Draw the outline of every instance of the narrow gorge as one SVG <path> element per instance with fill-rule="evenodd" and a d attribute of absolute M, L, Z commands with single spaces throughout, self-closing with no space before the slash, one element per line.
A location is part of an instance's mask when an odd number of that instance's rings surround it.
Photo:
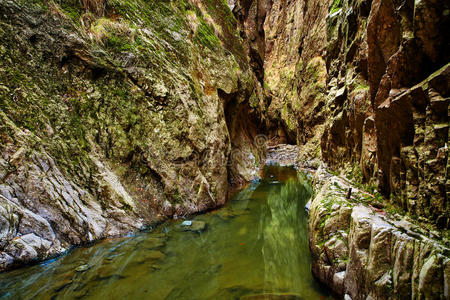
<path fill-rule="evenodd" d="M 450 83 L 450 1 L 431 0 L 0 0 L 0 272 L 0 299 L 125 298 L 178 299 L 450 299 L 449 119 Z"/>

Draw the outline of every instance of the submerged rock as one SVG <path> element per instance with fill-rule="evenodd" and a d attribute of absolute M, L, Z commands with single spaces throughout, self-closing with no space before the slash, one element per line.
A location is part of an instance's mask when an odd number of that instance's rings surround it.
<path fill-rule="evenodd" d="M 164 246 L 166 242 L 166 239 L 164 238 L 152 237 L 148 237 L 142 242 L 141 246 L 146 248 L 153 249 L 160 248 Z"/>
<path fill-rule="evenodd" d="M 179 225 L 179 228 L 183 231 L 202 232 L 206 229 L 207 224 L 203 221 L 194 220 L 192 221 L 185 221 Z"/>
<path fill-rule="evenodd" d="M 165 256 L 163 252 L 155 250 L 151 250 L 146 252 L 145 253 L 145 259 L 148 260 L 158 260 L 164 258 Z"/>
<path fill-rule="evenodd" d="M 238 209 L 224 208 L 220 210 L 217 215 L 223 220 L 228 220 L 241 216 L 247 215 L 250 213 L 248 209 Z"/>
<path fill-rule="evenodd" d="M 90 269 L 90 266 L 87 264 L 83 265 L 82 265 L 76 268 L 75 271 L 78 272 L 84 272 Z"/>
<path fill-rule="evenodd" d="M 55 283 L 54 287 L 54 291 L 57 293 L 61 292 L 61 291 L 70 286 L 73 282 L 73 280 L 71 279 L 63 279 L 65 280 L 61 280 L 57 283 Z"/>
<path fill-rule="evenodd" d="M 162 269 L 162 267 L 161 266 L 156 264 L 152 264 L 150 267 L 152 270 L 157 271 Z"/>

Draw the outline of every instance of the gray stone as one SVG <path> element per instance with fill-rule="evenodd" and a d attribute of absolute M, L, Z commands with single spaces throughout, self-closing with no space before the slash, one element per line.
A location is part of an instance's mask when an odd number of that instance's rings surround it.
<path fill-rule="evenodd" d="M 29 245 L 19 237 L 14 239 L 13 239 L 4 250 L 6 252 L 11 255 L 14 259 L 19 261 L 23 263 L 29 262 L 38 258 L 38 253 L 33 247 Z"/>
<path fill-rule="evenodd" d="M 337 293 L 341 295 L 343 293 L 344 285 L 345 271 L 340 271 L 342 272 L 335 273 L 333 276 L 333 290 Z"/>
<path fill-rule="evenodd" d="M 13 265 L 14 259 L 14 258 L 9 255 L 8 254 L 4 252 L 0 252 L 0 269 L 7 269 L 11 266 Z"/>
<path fill-rule="evenodd" d="M 199 232 L 203 232 L 206 228 L 206 223 L 202 221 L 195 220 L 187 222 L 188 221 L 185 221 L 181 224 L 180 225 L 181 230 L 186 231 Z"/>
<path fill-rule="evenodd" d="M 84 265 L 79 266 L 74 270 L 77 272 L 84 272 L 90 269 L 90 266 L 86 264 Z"/>
<path fill-rule="evenodd" d="M 443 294 L 444 290 L 442 274 L 442 266 L 440 260 L 437 255 L 431 255 L 425 262 L 420 272 L 419 277 L 419 293 L 427 299 L 432 299 L 436 295 Z"/>

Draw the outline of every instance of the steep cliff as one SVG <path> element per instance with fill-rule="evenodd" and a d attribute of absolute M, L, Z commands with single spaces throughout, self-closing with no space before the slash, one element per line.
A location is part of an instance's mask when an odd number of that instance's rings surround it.
<path fill-rule="evenodd" d="M 328 2 L 309 0 L 293 1 L 240 1 L 241 5 L 234 8 L 236 13 L 242 16 L 244 27 L 253 47 L 256 58 L 263 72 L 261 79 L 272 99 L 267 112 L 270 126 L 279 130 L 271 130 L 272 138 L 301 145 L 300 158 L 306 160 L 318 158 L 337 171 L 348 170 L 359 181 L 376 185 L 381 193 L 402 208 L 425 221 L 429 220 L 441 228 L 449 228 L 449 211 L 447 198 L 448 180 L 448 101 L 450 48 L 449 43 L 449 4 L 435 1 L 337 1 Z"/>
<path fill-rule="evenodd" d="M 255 174 L 263 154 L 252 142 L 260 117 L 258 109 L 250 106 L 249 101 L 263 101 L 261 89 L 249 65 L 237 27 L 237 21 L 223 1 L 140 1 L 16 0 L 0 2 L 0 108 L 0 228 L 0 270 L 22 263 L 54 256 L 74 245 L 113 235 L 122 234 L 139 229 L 165 218 L 195 213 L 219 206 L 225 202 L 229 181 L 238 182 L 251 179 Z"/>
<path fill-rule="evenodd" d="M 330 71 L 336 73 L 345 66 L 345 72 L 340 71 L 337 88 L 343 89 L 344 101 L 341 110 L 343 114 L 337 117 L 327 126 L 322 141 L 322 153 L 325 160 L 334 166 L 341 166 L 343 161 L 352 161 L 359 165 L 364 181 L 373 180 L 383 194 L 412 215 L 421 216 L 442 228 L 449 228 L 449 208 L 447 199 L 448 177 L 447 169 L 448 157 L 448 99 L 450 55 L 447 29 L 449 25 L 448 4 L 431 1 L 406 2 L 384 1 L 373 1 L 370 6 L 357 3 L 346 3 L 341 9 L 334 26 L 332 20 L 328 21 L 329 31 L 335 32 L 330 39 L 339 40 L 339 35 L 344 37 L 342 44 L 332 42 L 329 46 L 330 50 L 340 46 L 339 54 L 327 56 L 328 64 L 336 66 Z M 346 137 L 336 138 L 336 128 L 342 127 Z M 343 24 L 347 26 L 341 34 L 337 28 Z M 346 21 L 338 20 L 344 15 L 348 16 Z M 335 151 L 340 146 L 348 151 Z"/>
<path fill-rule="evenodd" d="M 399 297 L 443 299 L 449 296 L 448 231 L 450 227 L 448 151 L 450 64 L 449 34 L 450 8 L 448 1 L 344 0 L 325 1 L 309 0 L 288 1 L 284 0 L 264 1 L 241 0 L 234 9 L 253 48 L 252 65 L 262 76 L 258 77 L 263 84 L 271 101 L 266 114 L 268 131 L 272 142 L 286 142 L 299 145 L 298 164 L 317 170 L 324 163 L 331 172 L 346 177 L 359 187 L 359 196 L 346 195 L 351 184 L 337 196 L 335 189 L 324 181 L 318 185 L 310 222 L 310 244 L 313 256 L 313 274 L 340 294 L 349 294 L 355 299 L 377 298 L 382 299 L 394 297 L 392 293 L 401 293 Z M 405 228 L 398 224 L 402 221 L 424 230 L 422 235 L 431 237 L 428 241 L 419 235 L 405 233 Z M 357 227 L 360 221 L 366 225 L 361 233 Z M 399 270 L 401 264 L 407 264 L 411 269 Z M 377 253 L 388 245 L 387 252 Z M 427 282 L 431 278 L 435 278 L 435 283 Z M 393 264 L 397 269 L 391 270 Z"/>

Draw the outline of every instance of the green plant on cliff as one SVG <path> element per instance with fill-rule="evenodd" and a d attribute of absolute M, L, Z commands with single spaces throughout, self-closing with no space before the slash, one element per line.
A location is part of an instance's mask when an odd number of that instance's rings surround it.
<path fill-rule="evenodd" d="M 367 83 L 359 83 L 354 87 L 354 91 L 367 90 L 369 89 L 369 87 Z"/>
<path fill-rule="evenodd" d="M 330 8 L 330 14 L 332 14 L 336 12 L 340 9 L 342 8 L 343 4 L 343 0 L 334 0 Z"/>
<path fill-rule="evenodd" d="M 112 35 L 108 38 L 107 42 L 107 46 L 118 52 L 133 50 L 133 45 L 129 42 L 130 41 L 122 36 L 116 35 Z"/>
<path fill-rule="evenodd" d="M 197 29 L 197 31 L 194 37 L 194 41 L 195 41 L 213 50 L 220 44 L 220 42 L 218 38 L 215 34 L 213 28 L 207 24 L 203 18 L 200 18 L 200 24 Z"/>

